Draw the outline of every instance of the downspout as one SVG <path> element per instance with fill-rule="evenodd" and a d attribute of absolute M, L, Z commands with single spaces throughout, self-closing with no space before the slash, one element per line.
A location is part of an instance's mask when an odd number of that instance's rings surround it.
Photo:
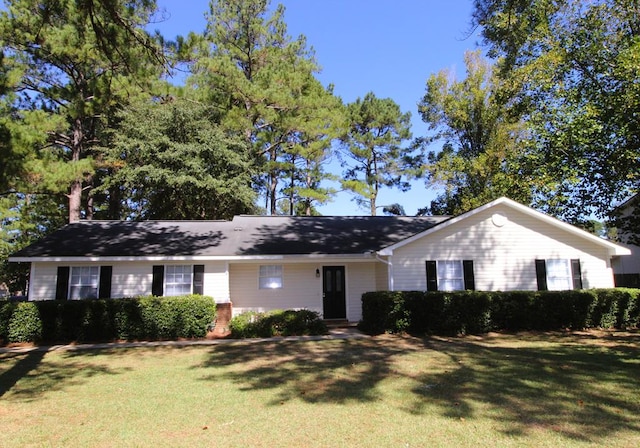
<path fill-rule="evenodd" d="M 33 300 L 32 293 L 32 287 L 31 289 L 33 279 L 35 279 L 35 262 L 31 262 L 30 265 L 30 271 L 29 278 L 27 281 L 26 287 L 27 291 L 26 290 L 27 300 L 29 301 Z"/>
<path fill-rule="evenodd" d="M 391 261 L 389 261 L 382 259 L 378 253 L 376 251 L 376 260 L 381 262 L 387 265 L 388 269 L 388 285 L 389 291 L 394 291 L 393 270 L 393 265 Z"/>

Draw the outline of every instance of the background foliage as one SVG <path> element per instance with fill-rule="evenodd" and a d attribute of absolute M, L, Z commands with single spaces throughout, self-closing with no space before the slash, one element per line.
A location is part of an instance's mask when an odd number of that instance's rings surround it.
<path fill-rule="evenodd" d="M 472 22 L 483 36 L 482 48 L 465 57 L 466 72 L 460 80 L 447 71 L 427 75 L 424 93 L 416 92 L 419 113 L 429 129 L 412 139 L 408 112 L 402 111 L 392 98 L 378 98 L 373 91 L 347 105 L 316 77 L 321 66 L 305 36 L 289 37 L 283 7 L 266 0 L 210 0 L 206 30 L 170 41 L 147 30 L 150 22 L 163 18 L 154 0 L 121 1 L 11 0 L 0 15 L 0 280 L 15 292 L 25 291 L 29 267 L 7 264 L 7 256 L 67 222 L 82 219 L 221 219 L 240 213 L 313 214 L 340 191 L 351 193 L 356 203 L 371 215 L 378 213 L 377 195 L 381 188 L 407 189 L 414 178 L 425 177 L 426 187 L 439 192 L 435 200 L 422 208 L 424 214 L 459 214 L 503 195 L 575 224 L 586 225 L 595 218 L 623 228 L 630 241 L 640 232 L 638 214 L 614 222 L 617 204 L 638 192 L 640 151 L 640 6 L 631 0 L 534 0 L 474 0 Z M 166 75 L 179 69 L 187 74 L 181 86 L 168 83 Z M 385 209 L 390 213 L 403 213 L 400 201 Z"/>

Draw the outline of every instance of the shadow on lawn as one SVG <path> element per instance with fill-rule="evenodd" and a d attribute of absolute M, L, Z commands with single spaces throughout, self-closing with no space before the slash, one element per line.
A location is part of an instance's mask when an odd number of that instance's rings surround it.
<path fill-rule="evenodd" d="M 381 398 L 375 389 L 376 384 L 394 374 L 394 358 L 398 355 L 405 355 L 410 350 L 418 350 L 422 348 L 402 345 L 380 344 L 368 339 L 354 339 L 332 342 L 283 342 L 230 345 L 223 345 L 216 347 L 205 364 L 207 368 L 232 367 L 221 373 L 216 373 L 203 379 L 209 381 L 216 381 L 220 376 L 239 385 L 241 390 L 251 391 L 256 390 L 275 389 L 279 392 L 269 405 L 278 405 L 290 400 L 299 399 L 310 403 L 320 402 L 343 403 L 354 401 L 361 402 L 377 401 Z"/>
<path fill-rule="evenodd" d="M 77 385 L 83 381 L 97 375 L 111 375 L 120 373 L 104 365 L 73 360 L 69 353 L 54 361 L 46 358 L 47 352 L 43 350 L 35 350 L 27 353 L 13 354 L 4 354 L 0 355 L 0 398 L 4 400 L 30 401 L 42 398 L 46 393 L 63 390 L 69 387 Z"/>
<path fill-rule="evenodd" d="M 407 405 L 406 411 L 419 415 L 428 407 L 437 406 L 444 416 L 459 419 L 489 418 L 501 423 L 505 433 L 514 436 L 523 436 L 533 430 L 551 431 L 575 440 L 593 442 L 610 437 L 618 431 L 640 431 L 638 416 L 640 409 L 637 393 L 640 388 L 640 350 L 636 336 L 631 335 L 627 338 L 603 337 L 595 345 L 593 336 L 564 337 L 555 335 L 552 345 L 547 338 L 517 347 L 493 346 L 489 338 L 424 339 L 424 347 L 446 355 L 449 359 L 450 369 L 434 372 L 424 371 L 418 379 L 419 384 L 413 390 L 417 399 Z"/>
<path fill-rule="evenodd" d="M 291 400 L 300 400 L 311 403 L 384 402 L 412 415 L 429 415 L 435 412 L 452 419 L 493 421 L 495 428 L 513 437 L 525 436 L 531 431 L 546 431 L 579 441 L 600 442 L 620 431 L 640 432 L 640 406 L 637 393 L 640 388 L 640 342 L 633 334 L 623 338 L 580 336 L 567 337 L 556 335 L 522 335 L 493 337 L 437 338 L 419 338 L 390 336 L 334 342 L 285 342 L 229 345 L 215 347 L 203 366 L 213 370 L 205 381 L 229 380 L 245 391 L 273 390 L 277 395 L 267 405 L 279 405 Z M 377 387 L 382 380 L 398 379 L 398 387 L 405 387 L 407 399 L 391 399 Z"/>

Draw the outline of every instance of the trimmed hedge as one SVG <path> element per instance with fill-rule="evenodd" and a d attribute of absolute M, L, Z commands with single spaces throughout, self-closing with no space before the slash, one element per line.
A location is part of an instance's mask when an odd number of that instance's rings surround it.
<path fill-rule="evenodd" d="M 170 297 L 151 297 L 99 300 L 39 301 L 15 303 L 9 302 L 0 302 L 0 339 L 5 342 L 47 342 L 54 343 L 111 341 L 114 340 L 148 340 L 204 337 L 216 316 L 216 305 L 211 297 L 196 295 Z"/>
<path fill-rule="evenodd" d="M 528 291 L 494 292 L 465 291 L 451 292 L 424 292 L 420 291 L 392 292 L 387 291 L 365 293 L 362 297 L 363 318 L 359 325 L 360 329 L 371 334 L 379 334 L 385 332 L 407 332 L 413 334 L 477 334 L 499 330 L 519 331 L 524 330 L 546 330 L 600 328 L 637 328 L 640 321 L 640 289 L 617 288 L 564 291 Z"/>
<path fill-rule="evenodd" d="M 319 335 L 328 333 L 327 326 L 322 320 L 317 312 L 303 309 L 304 310 L 276 310 L 264 313 L 254 312 L 246 312 L 238 315 L 231 319 L 229 326 L 232 338 L 261 338 L 281 336 Z"/>

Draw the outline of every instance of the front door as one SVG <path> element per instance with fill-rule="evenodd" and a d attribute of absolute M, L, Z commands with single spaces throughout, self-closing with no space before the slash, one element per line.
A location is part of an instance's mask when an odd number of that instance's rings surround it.
<path fill-rule="evenodd" d="M 323 307 L 325 319 L 346 319 L 346 313 L 345 275 L 345 266 L 323 266 Z"/>

